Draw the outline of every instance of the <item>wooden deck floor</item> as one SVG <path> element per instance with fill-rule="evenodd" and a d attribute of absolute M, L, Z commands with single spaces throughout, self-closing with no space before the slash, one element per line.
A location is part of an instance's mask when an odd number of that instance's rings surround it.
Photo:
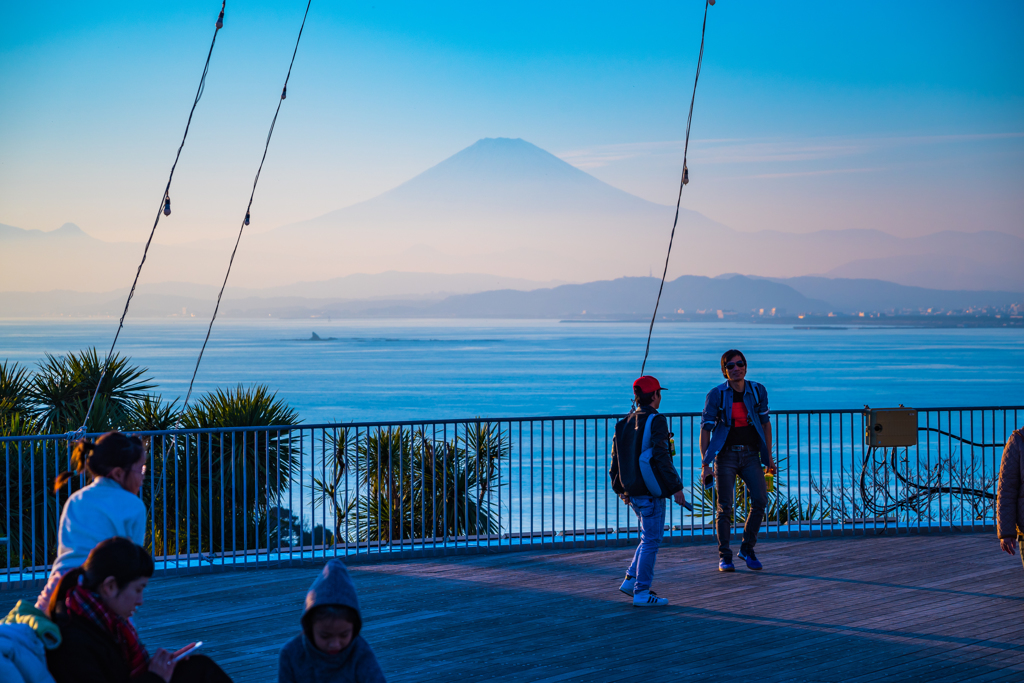
<path fill-rule="evenodd" d="M 408 561 L 351 567 L 363 605 L 365 631 L 390 681 L 675 681 L 686 680 L 817 681 L 1024 681 L 1024 572 L 1019 559 L 1000 553 L 996 540 L 988 535 L 859 538 L 762 542 L 758 547 L 765 571 L 722 574 L 716 570 L 716 553 L 711 545 L 662 548 L 653 588 L 672 602 L 666 609 L 637 609 L 616 589 L 633 552 L 624 549 L 522 553 Z M 136 620 L 147 646 L 177 647 L 194 638 L 238 681 L 275 681 L 278 648 L 296 632 L 304 595 L 317 569 L 280 569 L 154 580 Z M 21 596 L 3 592 L 4 603 Z"/>

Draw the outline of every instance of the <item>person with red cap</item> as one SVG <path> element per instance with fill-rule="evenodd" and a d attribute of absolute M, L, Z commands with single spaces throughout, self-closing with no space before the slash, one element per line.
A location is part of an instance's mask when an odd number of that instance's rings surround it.
<path fill-rule="evenodd" d="M 665 389 L 653 376 L 642 376 L 634 382 L 633 389 L 638 409 L 616 424 L 611 457 L 610 475 L 613 489 L 637 516 L 640 529 L 640 541 L 620 590 L 633 598 L 633 606 L 663 606 L 668 604 L 668 599 L 659 597 L 650 589 L 656 557 L 663 536 L 666 498 L 673 497 L 678 505 L 687 505 L 681 480 L 672 462 L 669 440 L 670 436 L 667 419 L 656 411 L 661 402 L 661 391 Z"/>

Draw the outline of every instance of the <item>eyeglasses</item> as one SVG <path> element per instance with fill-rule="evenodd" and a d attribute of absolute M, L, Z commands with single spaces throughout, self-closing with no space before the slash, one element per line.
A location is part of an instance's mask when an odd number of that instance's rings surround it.
<path fill-rule="evenodd" d="M 736 367 L 744 368 L 746 365 L 745 361 L 741 361 L 729 362 L 725 364 L 726 369 L 730 370 Z"/>

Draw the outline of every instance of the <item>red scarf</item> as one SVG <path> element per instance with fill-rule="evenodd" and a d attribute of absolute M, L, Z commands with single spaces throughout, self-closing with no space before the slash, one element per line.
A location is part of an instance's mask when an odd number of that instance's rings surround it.
<path fill-rule="evenodd" d="M 79 585 L 74 587 L 67 595 L 66 606 L 69 612 L 92 622 L 111 635 L 119 647 L 131 670 L 130 676 L 134 678 L 146 670 L 149 657 L 133 625 L 126 619 L 111 612 L 104 604 L 98 595 Z"/>

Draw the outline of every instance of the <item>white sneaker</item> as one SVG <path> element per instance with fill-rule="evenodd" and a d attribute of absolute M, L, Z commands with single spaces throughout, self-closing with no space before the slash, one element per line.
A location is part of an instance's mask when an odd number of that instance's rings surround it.
<path fill-rule="evenodd" d="M 668 605 L 668 599 L 659 597 L 652 591 L 642 591 L 633 594 L 633 605 L 643 607 L 664 606 Z"/>
<path fill-rule="evenodd" d="M 634 593 L 634 587 L 636 582 L 636 578 L 626 575 L 625 579 L 620 586 L 619 590 L 627 595 L 632 597 Z"/>

